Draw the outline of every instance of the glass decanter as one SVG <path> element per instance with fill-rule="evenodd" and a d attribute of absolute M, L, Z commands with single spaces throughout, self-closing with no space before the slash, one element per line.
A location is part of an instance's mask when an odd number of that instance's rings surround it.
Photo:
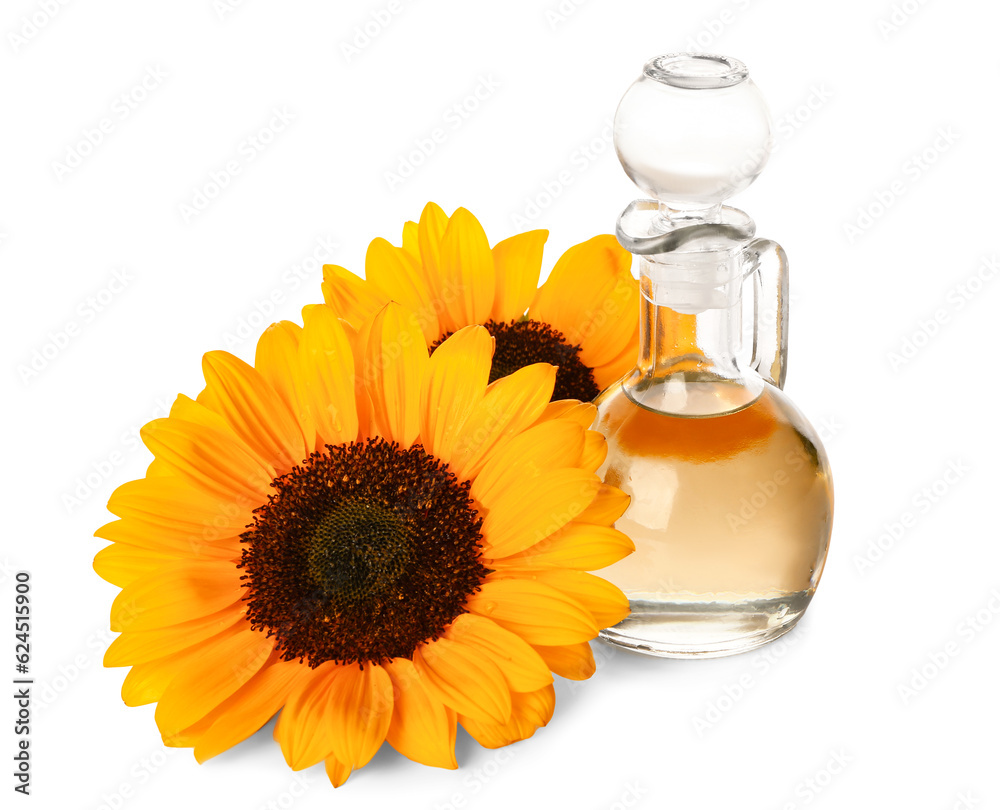
<path fill-rule="evenodd" d="M 755 223 L 746 213 L 721 203 L 754 181 L 770 155 L 770 120 L 764 100 L 741 61 L 719 56 L 674 54 L 653 58 L 620 102 L 615 121 L 615 147 L 627 175 L 653 199 L 633 201 L 618 219 L 619 243 L 639 257 L 641 345 L 636 368 L 598 396 L 599 414 L 595 425 L 608 439 L 608 457 L 599 474 L 631 496 L 630 506 L 616 526 L 635 542 L 636 552 L 600 573 L 625 591 L 633 611 L 627 619 L 601 633 L 601 639 L 632 651 L 665 657 L 720 656 L 757 648 L 791 629 L 807 608 L 822 573 L 832 527 L 833 493 L 828 459 L 814 428 L 783 392 L 787 351 L 787 261 L 780 245 L 755 237 Z M 752 340 L 742 341 L 743 316 L 753 325 Z"/>

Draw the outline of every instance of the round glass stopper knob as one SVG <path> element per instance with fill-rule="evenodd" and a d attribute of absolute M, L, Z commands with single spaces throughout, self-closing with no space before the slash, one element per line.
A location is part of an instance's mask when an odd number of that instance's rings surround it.
<path fill-rule="evenodd" d="M 670 208 L 684 209 L 713 207 L 750 185 L 766 164 L 772 144 L 770 118 L 764 99 L 742 62 L 728 57 L 702 54 L 667 54 L 647 61 L 641 76 L 631 85 L 618 106 L 614 126 L 614 146 L 625 171 L 638 187 Z"/>

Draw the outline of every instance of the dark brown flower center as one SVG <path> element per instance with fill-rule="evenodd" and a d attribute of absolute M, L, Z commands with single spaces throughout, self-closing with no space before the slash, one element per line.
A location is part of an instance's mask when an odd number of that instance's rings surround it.
<path fill-rule="evenodd" d="M 496 340 L 495 350 L 490 377 L 490 383 L 533 363 L 546 362 L 558 367 L 552 400 L 571 399 L 589 401 L 596 397 L 600 390 L 595 380 L 593 370 L 580 360 L 581 346 L 574 344 L 569 344 L 562 333 L 542 322 L 529 320 L 514 320 L 508 323 L 501 323 L 491 320 L 483 325 Z M 431 346 L 432 351 L 453 333 L 448 333 Z"/>
<path fill-rule="evenodd" d="M 417 445 L 405 450 L 378 437 L 364 442 L 327 446 L 324 453 L 313 453 L 304 463 L 271 483 L 277 493 L 255 511 L 254 524 L 241 536 L 245 544 L 241 564 L 251 626 L 275 637 L 284 660 L 304 659 L 313 667 L 330 660 L 351 664 L 410 657 L 419 644 L 436 639 L 465 608 L 465 603 L 489 572 L 479 560 L 481 520 L 469 496 L 470 482 L 459 482 L 443 463 Z"/>

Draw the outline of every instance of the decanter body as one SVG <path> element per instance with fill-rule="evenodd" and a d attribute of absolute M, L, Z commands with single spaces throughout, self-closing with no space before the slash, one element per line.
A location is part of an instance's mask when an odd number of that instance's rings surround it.
<path fill-rule="evenodd" d="M 634 201 L 619 219 L 618 240 L 639 257 L 642 343 L 636 368 L 599 395 L 597 427 L 608 439 L 608 456 L 600 474 L 632 498 L 617 527 L 635 542 L 636 552 L 601 573 L 629 596 L 632 614 L 600 635 L 605 641 L 639 652 L 670 657 L 727 655 L 755 648 L 790 630 L 806 610 L 821 576 L 832 528 L 833 489 L 827 457 L 815 429 L 782 391 L 787 355 L 787 263 L 779 244 L 754 237 L 754 222 L 743 212 L 720 203 L 755 178 L 766 161 L 770 130 L 765 106 L 741 63 L 721 57 L 677 55 L 654 58 L 621 103 L 616 119 L 616 146 L 627 173 L 659 199 Z M 662 121 L 668 120 L 676 143 L 663 150 Z M 743 349 L 743 317 L 753 322 L 753 340 Z M 726 118 L 729 132 L 713 131 Z M 716 152 L 703 148 L 715 138 Z"/>

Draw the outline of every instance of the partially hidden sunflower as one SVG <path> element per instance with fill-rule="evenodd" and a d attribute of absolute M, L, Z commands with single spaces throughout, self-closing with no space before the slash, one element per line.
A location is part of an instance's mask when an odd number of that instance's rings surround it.
<path fill-rule="evenodd" d="M 118 518 L 95 533 L 113 543 L 98 553 L 93 566 L 101 577 L 121 588 L 111 610 L 111 629 L 120 633 L 104 657 L 106 666 L 130 666 L 121 694 L 130 707 L 156 702 L 155 720 L 166 745 L 191 748 L 201 763 L 252 735 L 280 711 L 273 733 L 289 766 L 297 770 L 323 762 L 335 787 L 368 762 L 385 740 L 414 762 L 454 769 L 457 723 L 485 747 L 499 747 L 530 736 L 549 721 L 554 708 L 553 674 L 584 680 L 595 671 L 588 640 L 629 613 L 621 591 L 586 571 L 613 564 L 635 548 L 614 526 L 629 499 L 595 474 L 605 455 L 604 437 L 589 429 L 595 407 L 574 401 L 549 402 L 557 374 L 551 364 L 531 364 L 489 384 L 494 340 L 482 326 L 461 327 L 431 354 L 414 314 L 392 302 L 351 327 L 324 304 L 303 310 L 304 327 L 285 321 L 271 326 L 259 340 L 253 367 L 222 350 L 204 355 L 206 386 L 196 400 L 180 395 L 168 416 L 145 425 L 141 436 L 154 457 L 144 478 L 119 486 L 107 506 Z"/>
<path fill-rule="evenodd" d="M 415 314 L 432 349 L 453 332 L 472 324 L 482 324 L 497 339 L 491 381 L 534 362 L 548 362 L 559 367 L 552 399 L 590 400 L 634 366 L 638 353 L 640 293 L 637 280 L 630 274 L 632 255 L 620 247 L 613 235 L 600 235 L 568 249 L 557 261 L 545 283 L 538 288 L 546 229 L 517 234 L 491 247 L 480 222 L 467 210 L 459 207 L 450 218 L 437 204 L 427 203 L 418 222 L 406 222 L 400 248 L 380 237 L 372 241 L 366 254 L 364 280 L 341 266 L 325 265 L 322 288 L 325 301 L 355 327 L 391 299 L 402 303 Z"/>

